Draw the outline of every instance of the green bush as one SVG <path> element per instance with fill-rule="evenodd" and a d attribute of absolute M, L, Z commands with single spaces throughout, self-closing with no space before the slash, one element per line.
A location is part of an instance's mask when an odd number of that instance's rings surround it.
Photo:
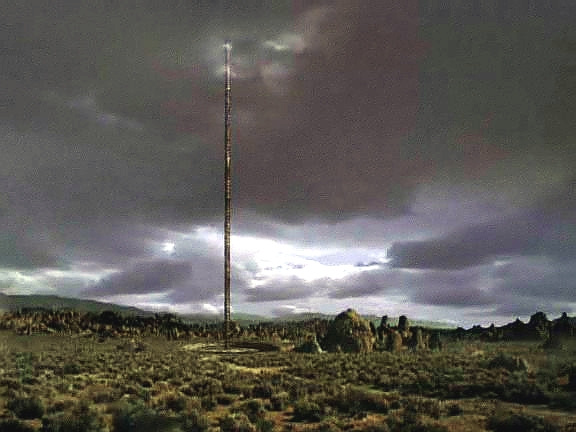
<path fill-rule="evenodd" d="M 273 432 L 275 428 L 275 423 L 271 420 L 263 418 L 259 418 L 255 423 L 256 430 L 259 432 Z"/>
<path fill-rule="evenodd" d="M 447 412 L 448 416 L 458 416 L 462 414 L 463 413 L 463 409 L 460 406 L 460 405 L 453 403 L 455 404 L 450 404 L 447 408 Z"/>
<path fill-rule="evenodd" d="M 218 405 L 217 401 L 215 397 L 207 396 L 206 396 L 201 399 L 201 405 L 202 409 L 209 411 L 210 411 L 214 410 L 217 406 Z"/>
<path fill-rule="evenodd" d="M 273 387 L 267 384 L 260 384 L 262 385 L 257 385 L 253 387 L 251 393 L 253 398 L 257 398 L 268 399 L 271 397 L 274 392 Z"/>
<path fill-rule="evenodd" d="M 283 411 L 286 409 L 286 405 L 289 399 L 289 394 L 285 392 L 281 392 L 281 393 L 274 394 L 270 399 L 271 404 L 271 408 L 269 408 L 273 411 Z"/>
<path fill-rule="evenodd" d="M 73 401 L 69 399 L 65 399 L 63 400 L 58 400 L 54 401 L 52 405 L 50 405 L 47 409 L 47 413 L 51 414 L 53 413 L 62 412 L 72 408 L 74 405 L 74 401 Z"/>
<path fill-rule="evenodd" d="M 136 430 L 139 432 L 158 432 L 172 430 L 175 426 L 177 420 L 165 416 L 152 409 L 145 407 L 142 403 L 132 404 L 121 403 L 114 408 L 112 418 L 113 432 L 132 432 Z"/>
<path fill-rule="evenodd" d="M 547 405 L 551 408 L 560 409 L 566 411 L 576 411 L 576 399 L 572 393 L 566 392 L 560 392 L 556 393 L 550 393 L 550 401 Z"/>
<path fill-rule="evenodd" d="M 165 408 L 170 410 L 176 413 L 179 413 L 185 410 L 187 405 L 187 398 L 183 396 L 175 394 L 171 394 L 166 397 L 164 404 Z"/>
<path fill-rule="evenodd" d="M 49 416 L 42 417 L 42 425 L 41 432 L 103 432 L 105 429 L 102 419 L 99 414 L 92 410 L 88 401 L 81 401 L 72 411 L 72 413 L 59 413 Z"/>
<path fill-rule="evenodd" d="M 18 418 L 27 420 L 39 418 L 43 416 L 45 412 L 45 408 L 41 400 L 33 397 L 18 397 L 8 401 L 6 404 L 6 407 L 15 414 Z"/>
<path fill-rule="evenodd" d="M 335 395 L 331 400 L 330 405 L 337 409 L 338 411 L 354 415 L 365 411 L 386 414 L 389 412 L 390 406 L 389 401 L 381 394 L 348 388 L 345 389 L 345 390 Z"/>
<path fill-rule="evenodd" d="M 266 411 L 263 404 L 260 400 L 256 399 L 251 400 L 247 401 L 243 404 L 241 408 L 242 412 L 246 414 L 250 422 L 254 423 L 258 420 L 264 418 Z"/>
<path fill-rule="evenodd" d="M 31 427 L 17 419 L 4 419 L 0 421 L 0 432 L 34 432 L 37 430 Z"/>
<path fill-rule="evenodd" d="M 197 410 L 193 410 L 188 413 L 184 414 L 181 418 L 181 426 L 182 432 L 204 432 L 209 429 L 210 425 L 208 418 Z"/>
<path fill-rule="evenodd" d="M 532 416 L 521 414 L 510 414 L 508 415 L 495 415 L 489 418 L 487 426 L 489 430 L 497 432 L 523 431 L 524 432 L 559 432 L 560 428 L 539 417 Z"/>
<path fill-rule="evenodd" d="M 234 396 L 229 394 L 222 394 L 216 396 L 216 402 L 220 405 L 228 406 L 234 403 L 234 401 L 238 398 Z"/>
<path fill-rule="evenodd" d="M 81 373 L 81 368 L 78 364 L 74 363 L 68 363 L 64 365 L 62 369 L 62 373 L 65 375 L 69 375 L 69 374 L 73 375 Z"/>
<path fill-rule="evenodd" d="M 220 424 L 219 424 L 221 432 L 256 432 L 256 428 L 249 420 L 244 414 L 238 414 L 234 415 L 229 415 L 220 420 Z"/>
<path fill-rule="evenodd" d="M 363 425 L 361 429 L 354 429 L 351 431 L 361 431 L 359 430 L 366 432 L 390 432 L 390 428 L 385 424 L 380 424 L 382 425 L 370 425 L 364 426 Z"/>
<path fill-rule="evenodd" d="M 318 404 L 307 399 L 301 399 L 294 404 L 293 419 L 295 421 L 299 421 L 320 422 L 324 417 L 324 412 Z"/>

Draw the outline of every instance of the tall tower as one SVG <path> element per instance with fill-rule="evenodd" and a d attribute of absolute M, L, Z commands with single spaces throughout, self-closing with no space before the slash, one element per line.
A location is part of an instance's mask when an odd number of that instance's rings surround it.
<path fill-rule="evenodd" d="M 231 44 L 228 39 L 224 44 L 225 54 L 225 153 L 225 168 L 224 181 L 225 203 L 224 240 L 224 334 L 225 348 L 228 349 L 230 344 L 230 293 L 231 271 L 230 237 L 231 225 L 231 132 L 230 128 L 231 124 L 231 72 L 230 68 Z"/>

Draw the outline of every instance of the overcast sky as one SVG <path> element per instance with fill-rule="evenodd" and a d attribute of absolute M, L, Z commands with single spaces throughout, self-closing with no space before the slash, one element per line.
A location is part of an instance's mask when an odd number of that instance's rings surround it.
<path fill-rule="evenodd" d="M 446 321 L 464 325 L 502 323 L 542 310 L 552 318 L 564 311 L 576 314 L 576 61 L 576 8 L 571 1 L 507 2 L 471 2 L 469 8 L 434 9 L 432 0 L 131 0 L 111 2 L 83 0 L 0 1 L 3 24 L 0 28 L 0 291 L 9 294 L 41 293 L 93 299 L 161 310 L 221 313 L 223 300 L 223 41 L 232 40 L 233 184 L 232 257 L 232 308 L 236 311 L 275 316 L 304 311 L 336 313 L 350 306 L 364 313 Z"/>

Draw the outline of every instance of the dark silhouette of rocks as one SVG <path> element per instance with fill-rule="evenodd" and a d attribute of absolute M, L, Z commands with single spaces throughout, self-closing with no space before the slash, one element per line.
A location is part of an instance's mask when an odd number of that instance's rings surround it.
<path fill-rule="evenodd" d="M 541 341 L 544 349 L 565 349 L 576 334 L 576 319 L 564 313 L 557 319 L 550 321 L 543 312 L 535 312 L 526 324 L 519 319 L 498 328 L 493 324 L 485 328 L 478 325 L 467 330 L 461 327 L 454 329 L 438 329 L 432 330 L 417 326 L 411 328 L 407 316 L 401 316 L 397 327 L 390 327 L 387 314 L 383 316 L 378 327 L 363 319 L 351 308 L 333 319 L 313 318 L 302 321 L 285 321 L 263 322 L 244 325 L 232 323 L 232 338 L 274 343 L 279 346 L 290 343 L 298 347 L 309 341 L 310 335 L 315 335 L 317 343 L 325 350 L 334 351 L 340 349 L 344 352 L 370 352 L 374 350 L 396 352 L 409 349 L 415 351 L 428 350 L 441 350 L 445 342 L 454 340 L 495 342 L 500 341 Z M 0 329 L 10 330 L 20 335 L 47 334 L 74 336 L 103 342 L 110 338 L 137 339 L 148 336 L 158 336 L 177 341 L 200 337 L 218 341 L 223 339 L 222 322 L 186 323 L 175 314 L 156 314 L 152 316 L 124 315 L 112 311 L 80 313 L 72 310 L 57 310 L 37 308 L 23 308 L 0 315 Z"/>

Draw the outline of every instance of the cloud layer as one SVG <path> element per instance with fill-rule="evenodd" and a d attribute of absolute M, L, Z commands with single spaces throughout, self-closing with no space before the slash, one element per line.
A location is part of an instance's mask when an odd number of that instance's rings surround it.
<path fill-rule="evenodd" d="M 273 311 L 338 307 L 346 301 L 386 305 L 401 297 L 411 310 L 450 311 L 480 309 L 493 316 L 525 312 L 522 305 L 575 305 L 573 265 L 576 261 L 575 153 L 573 48 L 575 8 L 567 5 L 561 12 L 538 6 L 508 14 L 502 11 L 435 10 L 433 2 L 353 0 L 196 2 L 142 0 L 135 3 L 33 0 L 23 3 L 0 1 L 5 23 L 0 29 L 0 286 L 8 292 L 58 291 L 92 297 L 163 295 L 167 303 L 211 310 L 220 300 L 222 272 L 221 260 L 223 73 L 222 41 L 230 37 L 233 45 L 233 180 L 234 282 L 236 301 L 249 308 Z M 167 241 L 175 244 L 173 253 L 162 248 Z"/>

